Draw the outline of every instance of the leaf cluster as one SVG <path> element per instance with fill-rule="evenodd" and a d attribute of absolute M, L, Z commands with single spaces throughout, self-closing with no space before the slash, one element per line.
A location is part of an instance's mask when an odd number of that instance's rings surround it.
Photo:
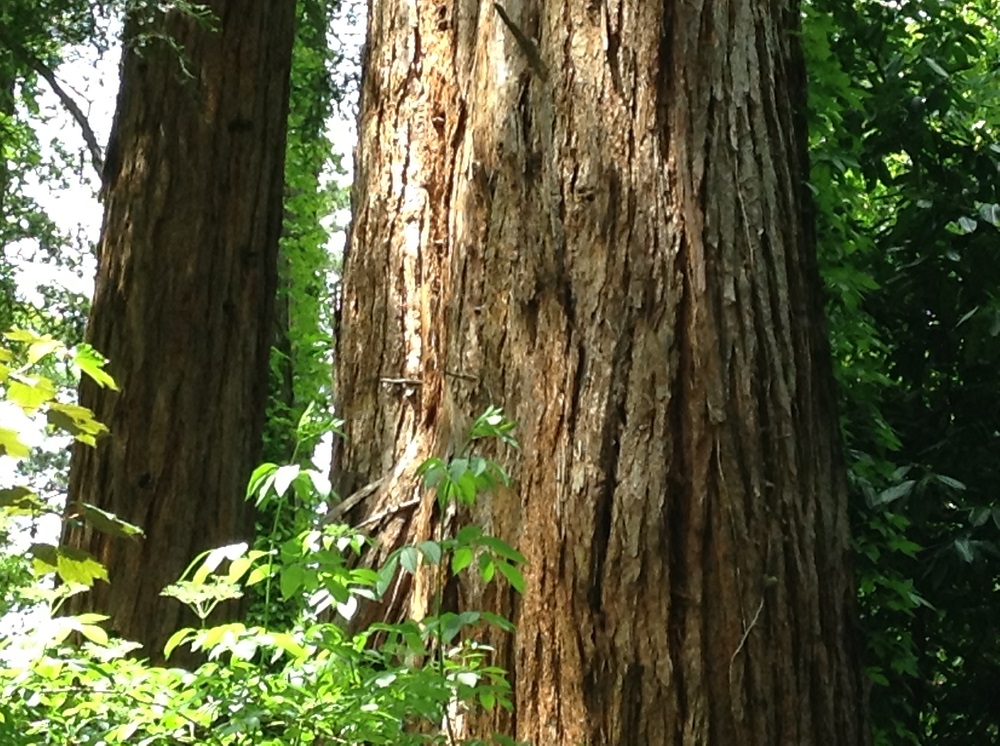
<path fill-rule="evenodd" d="M 504 671 L 490 662 L 492 649 L 477 640 L 487 625 L 509 633 L 514 627 L 500 615 L 470 610 L 457 613 L 435 606 L 425 618 L 372 625 L 358 633 L 348 633 L 336 620 L 351 619 L 363 603 L 376 602 L 389 590 L 398 572 L 417 573 L 423 565 L 461 573 L 474 564 L 485 583 L 503 577 L 517 590 L 523 590 L 522 554 L 473 525 L 462 527 L 455 535 L 396 550 L 382 568 L 357 567 L 356 559 L 371 540 L 350 526 L 320 524 L 313 509 L 314 525 L 266 551 L 240 544 L 211 550 L 194 559 L 178 581 L 162 592 L 193 609 L 202 626 L 177 630 L 164 646 L 167 658 L 181 645 L 204 655 L 205 662 L 193 670 L 156 667 L 130 657 L 138 646 L 107 633 L 103 614 L 51 617 L 25 636 L 0 636 L 0 738 L 4 744 L 309 744 L 342 743 L 401 744 L 455 743 L 451 722 L 459 714 L 480 708 L 511 707 L 510 688 Z M 306 610 L 291 624 L 279 627 L 234 622 L 208 627 L 206 621 L 217 603 L 240 597 L 247 588 L 273 582 L 283 601 L 304 596 Z M 323 474 L 297 465 L 267 463 L 256 469 L 248 484 L 247 499 L 264 506 L 294 493 L 310 507 L 337 499 Z M 60 575 L 63 585 L 53 591 L 36 579 L 32 589 L 56 608 L 64 596 L 108 577 L 93 558 L 51 547 L 35 552 L 35 576 Z M 79 505 L 70 510 L 95 528 L 132 536 L 138 530 L 91 506 Z M 496 409 L 479 418 L 478 437 L 500 437 L 512 443 L 511 426 Z M 16 334 L 28 359 L 65 352 L 48 338 Z M 92 350 L 86 349 L 73 358 L 106 385 L 113 385 Z M 50 405 L 28 396 L 24 407 L 38 411 Z M 467 741 L 513 745 L 510 738 Z"/>

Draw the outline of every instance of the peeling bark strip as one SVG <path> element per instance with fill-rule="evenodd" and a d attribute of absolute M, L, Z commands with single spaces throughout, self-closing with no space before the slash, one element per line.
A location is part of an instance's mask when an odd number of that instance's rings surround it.
<path fill-rule="evenodd" d="M 497 642 L 515 680 L 516 716 L 467 724 L 477 734 L 496 728 L 540 744 L 859 744 L 867 742 L 860 672 L 851 639 L 852 599 L 844 482 L 804 178 L 803 77 L 796 39 L 799 12 L 795 1 L 525 0 L 503 6 L 510 19 L 536 46 L 548 78 L 540 77 L 493 8 L 476 0 L 371 3 L 339 357 L 341 402 L 348 429 L 341 486 L 344 492 L 447 448 L 458 416 L 496 402 L 518 421 L 523 450 L 512 465 L 519 489 L 485 500 L 479 518 L 529 556 L 528 590 L 521 600 L 466 585 L 461 602 L 511 613 L 520 629 L 513 644 Z M 434 517 L 428 496 L 413 515 L 398 513 L 382 528 L 387 547 L 426 536 Z M 395 477 L 357 520 L 414 498 L 414 481 Z M 383 379 L 420 380 L 421 386 L 385 386 Z M 425 602 L 411 593 L 411 612 Z"/>
<path fill-rule="evenodd" d="M 246 481 L 259 453 L 266 390 L 278 238 L 280 232 L 286 119 L 295 1 L 246 2 L 216 0 L 207 4 L 218 17 L 216 32 L 172 11 L 162 25 L 184 50 L 191 76 L 183 75 L 179 56 L 160 41 L 126 54 L 109 161 L 105 221 L 87 340 L 110 359 L 110 369 L 122 389 L 119 395 L 84 381 L 80 398 L 113 433 L 98 449 L 75 448 L 71 469 L 70 497 L 95 504 L 145 528 L 148 538 L 134 545 L 80 528 L 68 528 L 63 541 L 89 550 L 107 565 L 111 582 L 74 601 L 73 612 L 96 609 L 108 614 L 120 634 L 144 644 L 146 654 L 159 661 L 167 637 L 187 621 L 178 602 L 158 596 L 163 586 L 174 581 L 199 551 L 249 538 L 253 529 L 252 508 L 243 501 Z"/>

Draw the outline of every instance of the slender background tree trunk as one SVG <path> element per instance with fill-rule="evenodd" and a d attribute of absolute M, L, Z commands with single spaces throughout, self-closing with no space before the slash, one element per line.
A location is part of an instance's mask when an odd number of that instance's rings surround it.
<path fill-rule="evenodd" d="M 112 626 L 158 661 L 165 639 L 185 621 L 179 602 L 158 596 L 201 550 L 251 538 L 254 517 L 242 494 L 259 450 L 266 391 L 282 195 L 288 81 L 294 22 L 294 0 L 246 3 L 218 0 L 208 4 L 217 17 L 215 31 L 173 11 L 165 17 L 161 30 L 179 44 L 181 54 L 156 38 L 125 52 L 121 92 L 107 160 L 105 218 L 88 340 L 111 360 L 110 369 L 122 389 L 117 394 L 84 382 L 80 398 L 113 433 L 97 450 L 76 448 L 72 460 L 70 498 L 91 502 L 145 528 L 146 540 L 132 544 L 70 525 L 64 543 L 89 549 L 108 567 L 111 585 L 102 584 L 73 604 L 73 610 L 94 609 L 110 614 Z"/>
<path fill-rule="evenodd" d="M 419 0 L 371 5 L 339 357 L 340 396 L 348 430 L 340 467 L 344 491 L 388 473 L 393 475 L 362 510 L 377 517 L 386 548 L 427 535 L 434 519 L 431 495 L 420 496 L 409 473 L 424 456 L 446 453 L 464 414 L 498 403 L 517 421 L 523 449 L 512 464 L 518 485 L 483 502 L 478 518 L 528 555 L 527 591 L 522 598 L 465 584 L 462 603 L 487 604 L 512 616 L 519 629 L 512 645 L 496 641 L 515 682 L 515 714 L 468 725 L 478 733 L 496 727 L 538 744 L 857 744 L 867 742 L 861 675 L 852 642 L 853 584 L 849 570 L 846 497 L 808 204 L 802 119 L 804 79 L 796 37 L 799 15 L 795 2 L 649 2 L 645 0 L 522 2 L 506 9 L 520 33 L 539 42 L 522 44 L 489 4 L 463 0 L 447 6 Z M 421 588 L 400 587 L 383 613 L 422 612 Z"/>

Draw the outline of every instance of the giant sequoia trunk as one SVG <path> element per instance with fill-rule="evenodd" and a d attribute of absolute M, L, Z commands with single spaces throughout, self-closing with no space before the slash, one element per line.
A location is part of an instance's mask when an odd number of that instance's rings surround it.
<path fill-rule="evenodd" d="M 518 623 L 517 637 L 498 652 L 515 679 L 515 714 L 470 724 L 473 731 L 497 727 L 538 744 L 856 744 L 866 742 L 861 676 L 850 639 L 852 599 L 844 484 L 809 216 L 801 118 L 804 80 L 797 44 L 796 2 L 635 0 L 526 0 L 506 8 L 517 34 L 487 2 L 386 1 L 371 4 L 339 354 L 340 398 L 348 429 L 338 468 L 343 492 L 386 474 L 393 475 L 362 509 L 378 523 L 386 547 L 425 536 L 435 518 L 429 494 L 414 506 L 412 469 L 424 456 L 445 453 L 464 414 L 496 402 L 517 420 L 523 449 L 512 465 L 517 487 L 483 503 L 479 519 L 528 555 L 527 591 L 520 600 L 465 587 L 463 603 L 494 605 Z M 385 614 L 420 613 L 425 603 L 417 586 Z"/>
<path fill-rule="evenodd" d="M 215 31 L 172 11 L 160 29 L 180 44 L 182 56 L 159 40 L 125 54 L 118 108 L 107 161 L 106 210 L 88 340 L 111 360 L 110 369 L 122 389 L 118 394 L 83 383 L 80 401 L 109 426 L 112 435 L 96 449 L 74 449 L 69 496 L 93 503 L 143 527 L 148 537 L 135 545 L 72 525 L 64 534 L 65 543 L 86 548 L 107 565 L 111 585 L 100 584 L 73 607 L 110 613 L 112 625 L 124 636 L 144 644 L 146 653 L 158 660 L 167 637 L 183 621 L 179 602 L 158 596 L 163 586 L 175 580 L 198 551 L 251 537 L 253 514 L 242 495 L 258 452 L 266 392 L 278 237 L 280 230 L 288 84 L 295 0 L 244 3 L 231 0 L 208 2 L 217 18 Z"/>

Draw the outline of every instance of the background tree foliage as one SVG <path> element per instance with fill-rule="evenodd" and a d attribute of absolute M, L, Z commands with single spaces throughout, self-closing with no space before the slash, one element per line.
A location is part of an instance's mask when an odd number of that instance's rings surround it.
<path fill-rule="evenodd" d="M 54 73 L 71 48 L 87 44 L 97 55 L 106 52 L 111 42 L 107 35 L 109 4 L 93 4 L 80 0 L 11 0 L 0 7 L 0 328 L 5 329 L 16 323 L 30 322 L 35 328 L 52 330 L 70 343 L 82 339 L 87 299 L 67 292 L 58 286 L 42 288 L 45 314 L 25 304 L 14 283 L 14 259 L 33 259 L 74 269 L 80 266 L 82 252 L 90 249 L 77 238 L 64 233 L 30 194 L 29 183 L 40 183 L 56 192 L 69 181 L 83 178 L 93 183 L 92 153 L 74 153 L 59 141 L 41 142 L 36 127 L 48 117 L 38 105 L 42 89 L 57 87 L 64 99 L 77 107 L 78 120 L 83 114 L 72 94 L 60 85 Z"/>
<path fill-rule="evenodd" d="M 873 691 L 872 709 L 879 742 L 935 744 L 986 742 L 998 738 L 994 695 L 1000 685 L 1000 643 L 993 631 L 1000 609 L 997 593 L 1000 508 L 995 460 L 1000 429 L 997 371 L 1000 353 L 1000 262 L 996 253 L 1000 223 L 1000 47 L 997 28 L 1000 6 L 994 0 L 843 3 L 817 0 L 808 7 L 807 48 L 810 52 L 813 184 L 818 209 L 821 258 L 830 295 L 829 316 L 842 393 L 843 429 L 850 453 L 859 582 Z"/>

